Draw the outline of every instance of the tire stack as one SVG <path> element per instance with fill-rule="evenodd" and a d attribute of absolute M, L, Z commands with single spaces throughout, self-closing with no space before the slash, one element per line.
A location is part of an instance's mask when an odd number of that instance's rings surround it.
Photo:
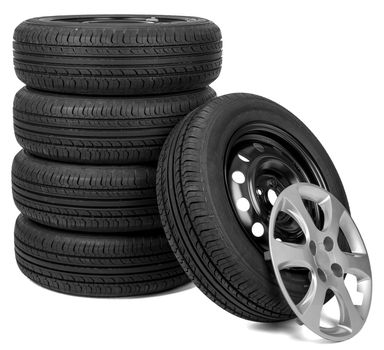
<path fill-rule="evenodd" d="M 109 297 L 140 295 L 164 291 L 185 284 L 188 279 L 172 253 L 161 226 L 156 199 L 156 166 L 162 145 L 170 131 L 186 114 L 215 97 L 215 92 L 207 86 L 219 76 L 221 65 L 221 36 L 219 28 L 212 22 L 199 18 L 167 16 L 66 16 L 34 18 L 20 24 L 14 32 L 14 63 L 17 76 L 27 85 L 14 96 L 14 125 L 16 137 L 23 150 L 16 155 L 12 169 L 12 181 L 14 200 L 21 213 L 15 224 L 15 246 L 17 263 L 24 274 L 39 285 L 57 291 L 75 295 Z"/>

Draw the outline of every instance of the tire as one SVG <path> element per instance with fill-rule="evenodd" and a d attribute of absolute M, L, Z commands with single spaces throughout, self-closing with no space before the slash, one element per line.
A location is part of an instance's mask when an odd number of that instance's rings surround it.
<path fill-rule="evenodd" d="M 157 173 L 157 195 L 161 220 L 172 249 L 188 276 L 207 296 L 224 309 L 240 317 L 253 321 L 272 322 L 285 320 L 295 317 L 282 295 L 273 273 L 272 265 L 264 258 L 265 251 L 259 241 L 246 230 L 233 206 L 227 183 L 226 164 L 229 155 L 228 148 L 243 127 L 249 125 L 262 127 L 262 137 L 266 138 L 269 129 L 289 135 L 298 144 L 302 154 L 298 154 L 289 144 L 285 144 L 287 152 L 291 152 L 300 162 L 304 162 L 304 154 L 310 158 L 324 181 L 324 186 L 348 208 L 348 202 L 339 176 L 331 160 L 322 146 L 313 134 L 294 115 L 275 103 L 264 98 L 248 94 L 231 94 L 213 100 L 193 112 L 176 127 L 169 136 L 161 152 Z M 294 271 L 287 274 L 287 287 L 298 302 L 303 297 L 308 288 L 308 274 L 303 275 L 302 271 Z M 253 129 L 247 129 L 246 137 L 250 137 Z"/>
<path fill-rule="evenodd" d="M 100 16 L 63 16 L 32 18 L 20 24 L 14 31 L 14 65 L 18 78 L 28 86 L 41 90 L 63 93 L 98 95 L 139 95 L 162 94 L 200 89 L 206 87 L 218 77 L 221 67 L 222 46 L 220 29 L 211 21 L 197 17 L 167 16 L 122 15 L 112 16 L 98 15 Z M 159 21 L 154 24 L 151 18 Z"/>
<path fill-rule="evenodd" d="M 84 166 L 58 162 L 48 161 L 31 156 L 22 151 L 15 156 L 12 168 L 12 183 L 14 200 L 20 212 L 33 221 L 56 228 L 87 232 L 108 232 L 113 233 L 149 230 L 161 227 L 156 201 L 155 182 L 155 168 L 143 166 Z"/>
<path fill-rule="evenodd" d="M 17 263 L 20 269 L 26 276 L 39 285 L 55 291 L 73 295 L 93 297 L 119 297 L 152 294 L 175 288 L 184 284 L 189 281 L 171 251 L 162 230 L 152 231 L 145 234 L 137 233 L 129 235 L 110 234 L 106 235 L 96 234 L 77 233 L 49 228 L 35 223 L 20 215 L 16 221 L 15 228 L 15 251 Z"/>
<path fill-rule="evenodd" d="M 15 96 L 14 105 L 14 126 L 16 137 L 20 145 L 30 153 L 39 157 L 66 162 L 88 164 L 130 164 L 148 162 L 157 162 L 161 148 L 167 136 L 176 123 L 192 110 L 211 99 L 217 94 L 211 88 L 185 93 L 155 97 L 138 97 L 134 98 L 122 97 L 85 97 L 79 96 L 47 93 L 26 88 L 22 88 Z"/>

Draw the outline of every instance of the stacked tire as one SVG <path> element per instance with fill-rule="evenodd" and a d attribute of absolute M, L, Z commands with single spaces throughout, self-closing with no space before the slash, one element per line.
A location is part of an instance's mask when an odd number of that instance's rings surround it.
<path fill-rule="evenodd" d="M 16 137 L 23 150 L 16 155 L 12 169 L 12 180 L 14 200 L 21 213 L 15 224 L 15 247 L 17 263 L 24 274 L 39 285 L 57 291 L 75 295 L 107 297 L 141 295 L 169 290 L 187 283 L 188 279 L 171 251 L 161 225 L 156 199 L 156 165 L 163 143 L 173 127 L 191 111 L 215 97 L 215 92 L 207 86 L 219 76 L 221 65 L 221 36 L 219 28 L 213 23 L 201 18 L 166 16 L 66 16 L 34 18 L 19 24 L 14 33 L 14 63 L 17 76 L 27 85 L 14 96 L 14 125 Z"/>

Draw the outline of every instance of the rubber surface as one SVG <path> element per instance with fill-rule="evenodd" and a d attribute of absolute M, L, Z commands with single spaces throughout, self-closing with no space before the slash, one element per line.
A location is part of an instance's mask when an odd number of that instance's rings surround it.
<path fill-rule="evenodd" d="M 60 292 L 74 295 L 100 297 L 118 297 L 150 294 L 165 291 L 183 285 L 189 281 L 174 256 L 170 248 L 162 230 L 126 235 L 110 234 L 106 235 L 92 233 L 88 234 L 77 232 L 77 233 L 53 229 L 33 222 L 20 215 L 15 223 L 15 250 L 18 266 L 25 275 L 33 281 L 46 288 Z"/>
<path fill-rule="evenodd" d="M 161 227 L 156 201 L 155 182 L 155 168 L 148 166 L 109 166 L 75 165 L 67 163 L 49 161 L 31 156 L 22 151 L 15 156 L 12 168 L 12 178 L 13 194 L 16 205 L 23 214 L 32 220 L 52 227 L 77 231 L 94 232 L 133 232 L 141 230 L 147 230 Z"/>
<path fill-rule="evenodd" d="M 217 78 L 221 69 L 222 46 L 220 29 L 212 22 L 203 18 L 175 16 L 169 21 L 169 16 L 156 16 L 160 23 L 149 23 L 145 20 L 153 15 L 139 16 L 144 21 L 131 23 L 125 20 L 130 15 L 117 15 L 106 21 L 99 20 L 109 15 L 95 16 L 65 16 L 32 18 L 20 24 L 14 31 L 14 66 L 18 78 L 28 86 L 36 89 L 64 93 L 103 95 L 138 95 L 161 94 L 199 89 L 207 86 Z"/>
<path fill-rule="evenodd" d="M 321 170 L 330 192 L 334 193 L 348 209 L 348 204 L 341 181 L 328 155 L 317 139 L 296 117 L 279 105 L 264 98 L 248 94 L 233 94 L 217 98 L 194 111 L 175 128 L 168 138 L 161 152 L 157 173 L 157 194 L 161 220 L 172 249 L 188 276 L 207 296 L 224 309 L 240 317 L 255 321 L 272 322 L 285 320 L 295 317 L 282 295 L 270 267 L 263 254 L 248 238 L 238 220 L 230 202 L 225 183 L 224 163 L 227 144 L 238 128 L 249 122 L 261 121 L 287 131 L 303 145 Z M 304 291 L 304 286 L 299 285 L 295 288 Z"/>
<path fill-rule="evenodd" d="M 87 164 L 130 164 L 146 162 L 157 162 L 161 147 L 169 133 L 179 120 L 191 111 L 211 99 L 217 94 L 211 88 L 185 93 L 149 97 L 90 97 L 48 93 L 30 89 L 24 87 L 16 95 L 14 101 L 14 126 L 16 137 L 20 145 L 30 153 L 47 159 Z"/>

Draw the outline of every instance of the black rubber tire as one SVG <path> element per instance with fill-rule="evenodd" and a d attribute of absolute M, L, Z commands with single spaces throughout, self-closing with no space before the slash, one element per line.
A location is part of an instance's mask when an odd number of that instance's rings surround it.
<path fill-rule="evenodd" d="M 26 276 L 39 285 L 49 289 L 68 294 L 92 297 L 119 297 L 151 294 L 161 292 L 178 287 L 190 281 L 175 258 L 171 250 L 162 230 L 147 232 L 144 236 L 141 232 L 128 235 L 116 234 L 112 235 L 77 233 L 49 228 L 31 221 L 20 215 L 16 221 L 14 234 L 16 259 L 20 269 Z"/>
<path fill-rule="evenodd" d="M 149 97 L 91 97 L 46 93 L 26 88 L 22 88 L 16 95 L 14 101 L 14 126 L 16 137 L 20 145 L 31 154 L 48 159 L 74 163 L 91 164 L 130 164 L 148 162 L 157 162 L 161 148 L 168 134 L 180 119 L 194 109 L 216 96 L 215 92 L 210 88 L 187 93 Z"/>
<path fill-rule="evenodd" d="M 155 16 L 161 21 L 155 24 L 144 20 L 153 16 L 134 15 L 143 22 L 132 22 L 132 15 L 120 15 L 114 16 L 99 15 L 95 16 L 63 16 L 32 18 L 20 24 L 14 31 L 14 63 L 17 77 L 28 86 L 36 89 L 64 93 L 104 95 L 144 95 L 188 91 L 206 87 L 218 77 L 221 69 L 222 46 L 220 29 L 211 21 L 195 17 L 171 16 Z"/>
<path fill-rule="evenodd" d="M 148 230 L 161 227 L 156 201 L 155 180 L 156 168 L 148 166 L 88 166 L 49 161 L 34 157 L 22 151 L 15 156 L 12 168 L 12 183 L 14 200 L 21 213 L 32 220 L 53 227 L 63 229 L 87 232 L 133 232 L 143 230 Z"/>
<path fill-rule="evenodd" d="M 194 111 L 180 123 L 169 136 L 161 152 L 157 173 L 157 194 L 160 214 L 165 233 L 176 256 L 189 277 L 207 296 L 224 309 L 240 317 L 255 321 L 271 322 L 285 320 L 295 317 L 281 294 L 269 262 L 265 261 L 263 252 L 250 242 L 235 214 L 226 188 L 224 159 L 227 145 L 235 132 L 244 124 L 257 121 L 268 123 L 289 133 L 303 145 L 321 170 L 329 191 L 334 194 L 348 209 L 348 202 L 339 176 L 331 160 L 322 146 L 309 129 L 293 115 L 282 107 L 264 98 L 248 94 L 233 94 L 217 98 Z M 295 287 L 304 294 L 304 286 L 299 285 Z"/>

